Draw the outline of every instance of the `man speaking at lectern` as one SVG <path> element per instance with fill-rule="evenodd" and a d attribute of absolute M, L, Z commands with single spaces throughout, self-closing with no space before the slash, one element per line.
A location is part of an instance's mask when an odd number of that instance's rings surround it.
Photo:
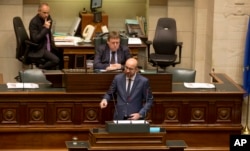
<path fill-rule="evenodd" d="M 153 103 L 153 97 L 149 83 L 148 79 L 144 77 L 140 74 L 138 74 L 138 64 L 137 60 L 133 58 L 130 58 L 126 61 L 124 69 L 124 73 L 117 74 L 114 78 L 110 87 L 106 94 L 104 96 L 100 103 L 100 106 L 102 109 L 107 107 L 109 101 L 113 100 L 114 101 L 115 100 L 114 96 L 118 97 L 117 98 L 117 101 L 115 107 L 114 116 L 114 120 L 135 120 L 144 119 L 147 113 L 151 107 Z"/>

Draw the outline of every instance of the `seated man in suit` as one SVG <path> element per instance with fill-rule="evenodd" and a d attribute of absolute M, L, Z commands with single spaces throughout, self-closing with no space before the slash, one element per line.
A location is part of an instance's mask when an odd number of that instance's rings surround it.
<path fill-rule="evenodd" d="M 128 58 L 131 58 L 131 56 L 129 48 L 126 46 L 121 46 L 120 43 L 120 34 L 117 32 L 114 31 L 110 32 L 107 39 L 107 43 L 102 45 L 97 49 L 94 59 L 94 69 L 98 69 L 115 70 L 123 69 L 123 67 L 125 63 Z"/>
<path fill-rule="evenodd" d="M 117 100 L 115 109 L 114 114 L 114 120 L 133 120 L 144 119 L 146 115 L 146 114 L 150 109 L 153 103 L 153 94 L 152 94 L 148 79 L 144 77 L 140 74 L 138 74 L 138 63 L 136 59 L 132 58 L 131 58 L 126 61 L 126 63 L 124 69 L 124 73 L 117 74 L 114 78 L 110 87 L 106 94 L 104 96 L 100 103 L 100 108 L 106 108 L 108 104 L 108 102 Z M 114 96 L 118 97 L 115 100 Z"/>
<path fill-rule="evenodd" d="M 43 59 L 45 63 L 38 66 L 38 68 L 45 69 L 55 69 L 62 61 L 62 52 L 59 52 L 55 46 L 53 41 L 52 38 L 51 28 L 52 22 L 51 16 L 49 15 L 50 9 L 49 5 L 46 3 L 41 3 L 38 8 L 38 13 L 31 20 L 29 25 L 30 37 L 31 41 L 38 44 L 38 46 L 37 47 L 33 47 L 29 53 L 28 52 L 28 56 L 32 58 Z"/>

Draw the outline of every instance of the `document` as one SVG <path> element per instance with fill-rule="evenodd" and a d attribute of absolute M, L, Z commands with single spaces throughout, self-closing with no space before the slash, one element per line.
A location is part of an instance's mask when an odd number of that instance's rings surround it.
<path fill-rule="evenodd" d="M 55 38 L 54 36 L 55 45 L 75 45 L 79 42 L 82 42 L 83 40 L 82 38 L 73 36 L 56 36 Z"/>
<path fill-rule="evenodd" d="M 144 120 L 114 120 L 112 121 L 116 124 L 148 124 L 148 122 Z"/>
<path fill-rule="evenodd" d="M 142 44 L 142 42 L 140 38 L 132 37 L 131 36 L 128 40 L 128 44 Z"/>
<path fill-rule="evenodd" d="M 39 85 L 34 83 L 7 83 L 7 87 L 10 88 L 39 88 Z"/>
<path fill-rule="evenodd" d="M 210 83 L 188 83 L 184 82 L 184 86 L 187 88 L 215 88 L 215 85 Z"/>

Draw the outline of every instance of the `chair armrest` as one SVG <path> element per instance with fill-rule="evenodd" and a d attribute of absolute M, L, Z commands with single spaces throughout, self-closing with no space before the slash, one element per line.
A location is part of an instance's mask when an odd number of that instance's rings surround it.
<path fill-rule="evenodd" d="M 181 63 L 182 49 L 183 42 L 177 42 L 177 46 L 179 51 L 179 57 L 178 62 L 174 63 L 176 64 L 180 64 Z"/>

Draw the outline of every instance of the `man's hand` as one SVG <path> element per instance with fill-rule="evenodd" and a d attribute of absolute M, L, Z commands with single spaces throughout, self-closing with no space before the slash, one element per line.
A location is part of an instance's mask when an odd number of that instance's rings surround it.
<path fill-rule="evenodd" d="M 102 99 L 102 101 L 100 103 L 100 107 L 101 109 L 106 108 L 108 104 L 106 99 Z"/>
<path fill-rule="evenodd" d="M 131 117 L 127 119 L 129 120 L 136 120 L 140 119 L 140 114 L 138 113 L 133 113 L 132 115 L 131 113 L 129 117 Z"/>
<path fill-rule="evenodd" d="M 117 70 L 121 69 L 121 64 L 109 64 L 111 65 L 107 67 L 106 70 L 109 70 L 107 71 L 112 70 Z"/>
<path fill-rule="evenodd" d="M 50 28 L 51 24 L 51 20 L 47 20 L 47 18 L 46 18 L 43 26 L 48 29 Z"/>

